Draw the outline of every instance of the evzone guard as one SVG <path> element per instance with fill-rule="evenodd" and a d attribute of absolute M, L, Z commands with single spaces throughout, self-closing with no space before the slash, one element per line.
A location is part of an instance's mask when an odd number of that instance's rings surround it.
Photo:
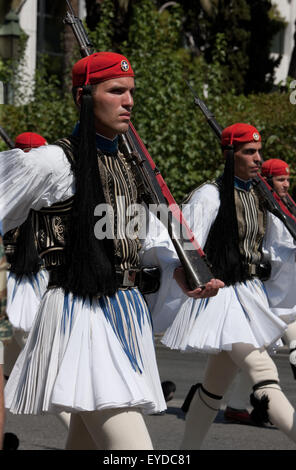
<path fill-rule="evenodd" d="M 128 130 L 134 99 L 134 72 L 127 58 L 119 54 L 105 52 L 93 54 L 77 62 L 73 68 L 73 95 L 80 112 L 80 124 L 76 134 L 25 154 L 20 149 L 3 152 L 0 157 L 1 176 L 0 185 L 0 214 L 6 231 L 22 224 L 32 209 L 39 253 L 50 274 L 48 289 L 41 301 L 40 307 L 25 347 L 18 359 L 6 387 L 6 406 L 14 413 L 38 413 L 68 411 L 72 413 L 67 445 L 67 449 L 152 449 L 152 444 L 141 413 L 158 413 L 166 408 L 159 378 L 154 352 L 151 317 L 142 293 L 141 256 L 146 250 L 157 251 L 157 247 L 147 247 L 146 241 L 139 238 L 140 224 L 134 226 L 133 237 L 129 237 L 124 229 L 130 220 L 122 211 L 120 201 L 124 198 L 126 207 L 140 202 L 136 181 L 127 158 L 118 148 L 118 136 Z M 111 229 L 116 233 L 119 226 L 123 228 L 120 238 L 95 237 L 94 230 L 96 222 L 95 209 L 102 204 L 110 206 L 115 216 Z M 213 278 L 203 289 L 188 290 L 188 296 L 199 297 L 215 295 L 223 283 Z M 166 265 L 171 265 L 173 273 L 177 261 L 168 257 Z M 152 228 L 160 222 L 148 212 Z M 184 280 L 184 273 L 179 268 L 177 277 Z M 12 180 L 19 183 L 11 185 Z"/>
<path fill-rule="evenodd" d="M 217 278 L 222 279 L 226 286 L 214 297 L 200 300 L 180 298 L 182 294 L 177 285 L 173 285 L 168 289 L 164 307 L 160 308 L 161 304 L 155 302 L 154 323 L 156 331 L 166 331 L 162 341 L 169 348 L 185 351 L 198 351 L 208 353 L 209 358 L 203 382 L 195 385 L 188 400 L 185 432 L 181 449 L 199 449 L 218 411 L 224 394 L 239 369 L 243 370 L 249 378 L 253 387 L 251 401 L 254 408 L 253 418 L 261 422 L 270 421 L 296 443 L 296 424 L 294 420 L 295 411 L 281 390 L 277 368 L 265 349 L 284 334 L 287 326 L 270 308 L 273 292 L 267 297 L 263 282 L 267 280 L 272 270 L 275 279 L 286 259 L 280 256 L 285 249 L 280 239 L 274 238 L 270 246 L 271 233 L 276 234 L 278 225 L 283 231 L 287 231 L 282 222 L 267 211 L 251 182 L 261 168 L 261 136 L 257 129 L 248 124 L 238 123 L 224 129 L 222 133 L 221 146 L 225 161 L 224 173 L 218 180 L 206 183 L 192 193 L 185 205 L 183 212 L 197 238 L 208 256 L 212 271 Z M 289 273 L 295 282 L 295 246 L 290 251 Z"/>

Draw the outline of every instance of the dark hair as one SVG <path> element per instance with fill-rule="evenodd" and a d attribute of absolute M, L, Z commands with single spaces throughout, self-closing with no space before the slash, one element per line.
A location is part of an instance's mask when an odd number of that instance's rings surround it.
<path fill-rule="evenodd" d="M 77 92 L 79 88 L 82 88 L 83 90 L 83 86 L 79 86 L 81 85 L 72 87 L 72 95 L 75 105 L 77 105 Z M 98 83 L 90 85 L 87 85 L 91 88 L 92 92 L 97 86 L 101 82 L 98 82 Z"/>
<path fill-rule="evenodd" d="M 26 220 L 18 229 L 16 244 L 14 253 L 8 258 L 10 265 L 10 271 L 14 273 L 19 277 L 23 275 L 28 275 L 35 274 L 39 271 L 41 264 L 41 260 L 38 254 L 35 239 L 32 222 L 31 211 Z M 11 232 L 8 232 L 7 235 L 8 237 Z M 4 236 L 4 241 L 6 240 L 6 236 Z"/>

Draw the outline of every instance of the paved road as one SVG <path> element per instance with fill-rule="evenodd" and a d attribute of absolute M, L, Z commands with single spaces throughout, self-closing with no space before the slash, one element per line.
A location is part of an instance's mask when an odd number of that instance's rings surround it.
<path fill-rule="evenodd" d="M 166 349 L 157 342 L 157 355 L 160 372 L 161 380 L 171 380 L 175 382 L 177 387 L 174 399 L 170 403 L 166 414 L 159 416 L 147 416 L 145 419 L 156 450 L 174 450 L 178 449 L 184 429 L 184 417 L 180 409 L 183 400 L 191 384 L 202 380 L 205 363 L 205 356 L 196 353 L 184 354 Z M 223 419 L 223 411 L 220 411 L 214 423 L 211 428 L 203 447 L 204 450 L 296 450 L 296 445 L 278 430 L 273 427 L 263 428 L 225 423 Z M 64 448 L 66 436 L 66 429 L 56 416 L 15 416 L 7 413 L 6 431 L 16 433 L 20 439 L 20 450 L 55 450 Z M 296 408 L 296 382 L 293 378 L 288 361 L 287 353 L 280 353 L 274 358 L 279 370 L 282 386 L 291 402 Z"/>

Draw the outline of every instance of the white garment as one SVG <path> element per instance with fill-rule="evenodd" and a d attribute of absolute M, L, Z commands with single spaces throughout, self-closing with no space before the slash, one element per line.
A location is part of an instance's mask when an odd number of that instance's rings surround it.
<path fill-rule="evenodd" d="M 149 229 L 142 249 L 140 253 L 142 265 L 150 266 L 156 265 L 160 267 L 161 271 L 161 278 L 160 289 L 154 294 L 144 295 L 152 315 L 153 325 L 155 333 L 164 332 L 174 319 L 183 299 L 183 292 L 179 286 L 173 278 L 173 274 L 176 267 L 181 265 L 181 264 L 167 231 L 163 224 L 150 212 L 149 215 Z"/>
<path fill-rule="evenodd" d="M 294 239 L 284 225 L 275 215 L 268 213 L 267 226 L 268 229 L 264 240 L 263 249 L 264 257 L 271 262 L 272 269 L 270 278 L 263 283 L 265 287 L 272 312 L 278 316 L 288 324 L 293 323 L 296 319 L 296 297 L 295 293 L 296 277 L 296 245 Z"/>
<path fill-rule="evenodd" d="M 23 275 L 19 280 L 14 273 L 8 272 L 7 275 L 7 313 L 10 322 L 14 328 L 22 330 L 26 332 L 30 331 L 35 317 L 38 310 L 41 299 L 47 288 L 49 276 L 46 270 L 42 269 L 36 274 L 31 276 Z"/>
<path fill-rule="evenodd" d="M 0 216 L 2 219 L 3 233 L 21 225 L 26 219 L 31 208 L 37 210 L 43 207 L 48 207 L 57 202 L 66 200 L 74 194 L 74 177 L 67 159 L 61 148 L 57 146 L 49 145 L 34 149 L 26 153 L 19 149 L 0 152 Z"/>
<path fill-rule="evenodd" d="M 257 348 L 267 346 L 281 337 L 287 326 L 283 321 L 270 310 L 264 286 L 258 278 L 220 289 L 216 296 L 208 299 L 195 300 L 184 295 L 176 316 L 172 324 L 167 330 L 162 341 L 167 347 L 185 350 L 195 349 L 200 351 L 216 353 L 223 350 L 232 350 L 232 343 L 245 343 L 250 344 Z M 185 207 L 183 211 L 185 217 L 201 246 L 205 244 L 211 226 L 217 215 L 220 202 L 218 188 L 212 184 L 205 184 L 193 193 L 189 203 Z M 153 316 L 155 329 L 163 331 L 162 316 L 162 311 Z M 181 291 L 174 291 L 171 287 L 171 296 L 168 300 L 168 305 L 176 305 Z M 172 321 L 174 315 L 170 315 Z"/>
<path fill-rule="evenodd" d="M 275 313 L 279 315 L 290 315 L 290 319 L 285 319 L 289 322 L 296 318 L 296 293 L 295 289 L 296 281 L 296 265 L 295 261 L 296 253 L 296 246 L 292 237 L 282 222 L 277 217 L 270 213 L 268 213 L 266 234 L 264 238 L 263 249 L 264 257 L 271 262 L 272 269 L 270 278 L 264 282 L 270 305 Z M 280 309 L 286 309 L 285 313 Z"/>
<path fill-rule="evenodd" d="M 36 414 L 47 411 L 56 413 L 62 410 L 75 411 L 89 411 L 97 409 L 128 407 L 141 407 L 144 413 L 154 413 L 166 409 L 159 380 L 155 357 L 149 313 L 142 300 L 142 317 L 137 319 L 133 304 L 135 300 L 130 291 L 119 291 L 118 295 L 125 294 L 131 298 L 129 304 L 130 314 L 122 329 L 127 328 L 130 321 L 130 336 L 136 337 L 133 346 L 137 348 L 134 369 L 114 330 L 111 316 L 107 318 L 99 301 L 94 301 L 92 307 L 88 302 L 72 295 L 65 296 L 61 288 L 47 291 L 42 300 L 40 308 L 24 350 L 20 355 L 12 372 L 6 388 L 6 406 L 14 413 L 22 413 Z M 139 297 L 138 302 L 141 302 L 141 294 L 134 288 L 135 296 Z M 136 368 L 138 362 L 140 370 Z"/>
<path fill-rule="evenodd" d="M 36 274 L 30 276 L 24 275 L 19 278 L 13 273 L 7 271 L 7 307 L 6 309 L 9 320 L 13 327 L 13 336 L 12 340 L 5 344 L 5 361 L 4 372 L 6 376 L 9 376 L 18 357 L 26 342 L 30 330 L 40 305 L 41 299 L 47 288 L 49 275 L 47 271 L 43 269 Z"/>
<path fill-rule="evenodd" d="M 150 315 L 142 296 L 137 289 L 118 291 L 114 298 L 104 297 L 93 302 L 92 306 L 86 301 L 72 295 L 65 295 L 62 289 L 49 289 L 42 298 L 39 310 L 24 349 L 18 359 L 6 387 L 6 405 L 13 413 L 32 413 L 68 411 L 90 411 L 98 409 L 133 407 L 141 408 L 144 413 L 156 413 L 166 409 L 156 363 Z M 26 218 L 30 210 L 49 206 L 59 201 L 65 201 L 74 194 L 74 178 L 68 161 L 62 150 L 56 146 L 48 145 L 24 154 L 20 149 L 0 153 L 0 216 L 6 231 L 20 225 Z"/>

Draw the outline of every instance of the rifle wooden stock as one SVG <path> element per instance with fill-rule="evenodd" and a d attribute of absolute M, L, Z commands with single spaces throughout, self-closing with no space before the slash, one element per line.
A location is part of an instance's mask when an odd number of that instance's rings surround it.
<path fill-rule="evenodd" d="M 152 197 L 152 201 L 158 205 L 160 219 L 168 221 L 168 232 L 185 272 L 187 281 L 191 289 L 202 287 L 213 278 L 213 276 L 207 264 L 205 254 L 195 238 L 184 217 L 182 212 L 170 192 L 164 180 L 132 124 L 130 122 L 129 131 L 126 137 L 131 148 L 140 170 Z"/>
<path fill-rule="evenodd" d="M 151 200 L 155 203 L 160 205 L 160 211 L 164 211 L 165 206 L 168 211 L 167 217 L 168 223 L 168 231 L 185 272 L 188 284 L 191 289 L 202 287 L 213 278 L 213 276 L 206 262 L 206 258 L 204 253 L 195 239 L 193 234 L 187 224 L 180 209 L 174 200 L 165 182 L 132 124 L 131 122 L 125 139 L 124 135 L 121 140 L 125 146 L 127 151 L 132 158 L 136 158 L 139 171 L 140 171 L 144 187 L 150 192 Z M 70 2 L 66 0 L 69 11 L 67 13 L 64 22 L 70 25 L 79 45 L 81 54 L 84 57 L 93 53 L 92 45 L 80 19 L 76 17 Z M 188 243 L 191 249 L 185 249 Z"/>

